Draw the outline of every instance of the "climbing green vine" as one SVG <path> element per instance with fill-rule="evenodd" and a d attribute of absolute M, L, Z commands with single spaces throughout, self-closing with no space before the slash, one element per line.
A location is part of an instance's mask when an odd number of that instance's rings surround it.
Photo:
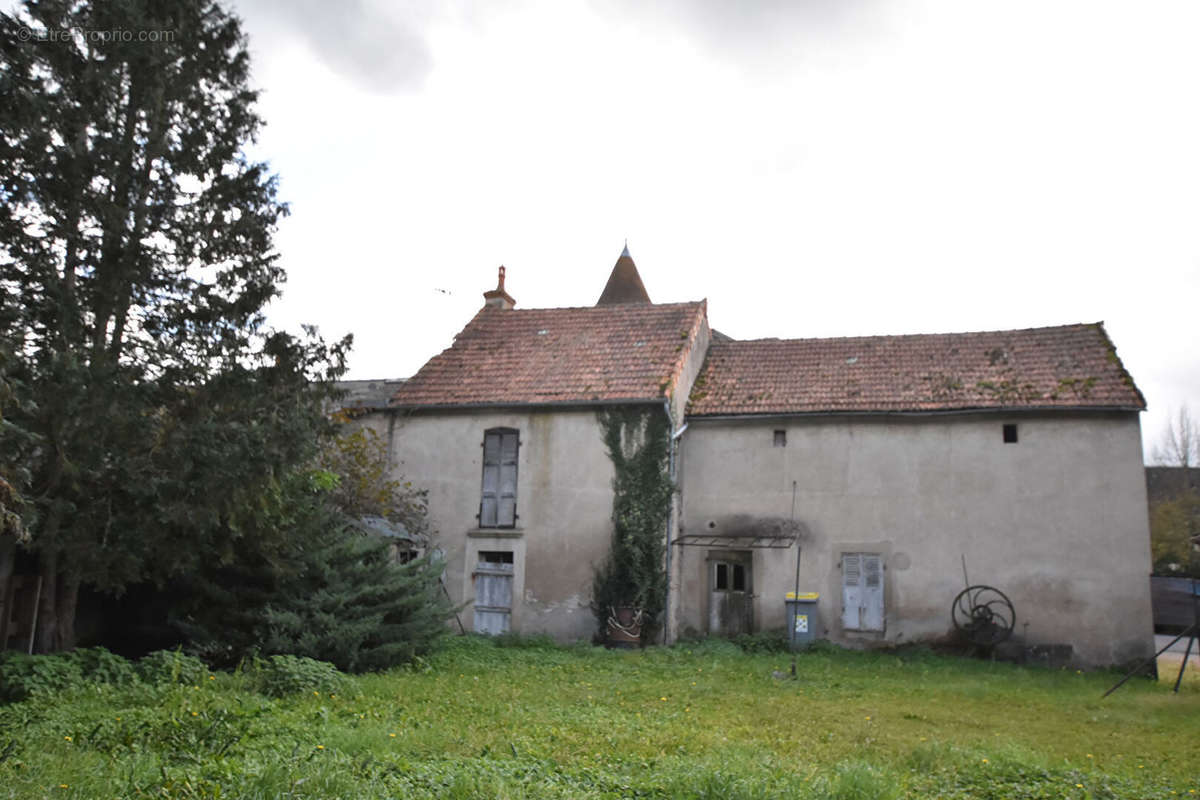
<path fill-rule="evenodd" d="M 655 409 L 630 407 L 600 411 L 598 417 L 605 447 L 614 467 L 613 492 L 613 539 L 607 559 L 595 570 L 593 585 L 593 608 L 603 638 L 611 608 L 628 607 L 641 610 L 644 615 L 643 642 L 661 619 L 665 606 L 667 579 L 665 567 L 665 528 L 670 513 L 673 488 L 668 471 L 670 432 L 668 417 Z"/>

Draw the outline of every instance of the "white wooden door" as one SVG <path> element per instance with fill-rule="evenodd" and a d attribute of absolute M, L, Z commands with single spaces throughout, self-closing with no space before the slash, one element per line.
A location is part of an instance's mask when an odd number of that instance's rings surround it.
<path fill-rule="evenodd" d="M 482 561 L 477 564 L 474 574 L 475 584 L 474 623 L 474 632 L 493 635 L 510 631 L 512 602 L 513 564 Z"/>
<path fill-rule="evenodd" d="M 843 598 L 842 623 L 844 630 L 884 631 L 884 573 L 882 555 L 877 553 L 844 553 L 842 557 Z"/>

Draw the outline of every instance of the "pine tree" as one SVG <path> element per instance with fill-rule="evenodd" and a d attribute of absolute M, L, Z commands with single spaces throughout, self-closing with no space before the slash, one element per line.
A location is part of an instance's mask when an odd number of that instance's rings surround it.
<path fill-rule="evenodd" d="M 394 560 L 387 540 L 358 530 L 352 524 L 330 529 L 329 536 L 313 540 L 316 546 L 302 554 L 304 568 L 295 578 L 284 582 L 265 611 L 268 634 L 262 647 L 266 653 L 290 653 L 332 662 L 342 670 L 358 672 L 383 669 L 407 662 L 433 648 L 440 637 L 448 632 L 445 622 L 450 610 L 438 582 L 443 564 L 430 554 L 402 565 Z"/>
<path fill-rule="evenodd" d="M 284 486 L 274 519 L 265 523 L 270 529 L 287 529 L 286 548 L 263 548 L 261 538 L 251 535 L 237 541 L 237 557 L 227 564 L 202 567 L 184 580 L 176 597 L 177 626 L 189 640 L 189 647 L 211 663 L 228 665 L 254 654 L 292 654 L 332 662 L 342 670 L 359 672 L 396 666 L 429 651 L 448 630 L 445 623 L 451 612 L 439 580 L 444 564 L 433 553 L 404 564 L 394 559 L 390 540 L 362 530 L 340 505 L 334 489 L 345 477 L 320 469 L 294 471 Z"/>

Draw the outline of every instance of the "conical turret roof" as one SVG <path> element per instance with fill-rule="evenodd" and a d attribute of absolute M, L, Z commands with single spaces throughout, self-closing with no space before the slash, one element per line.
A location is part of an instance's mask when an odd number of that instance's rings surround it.
<path fill-rule="evenodd" d="M 626 245 L 613 268 L 607 283 L 596 305 L 606 305 L 632 303 L 652 303 Z"/>

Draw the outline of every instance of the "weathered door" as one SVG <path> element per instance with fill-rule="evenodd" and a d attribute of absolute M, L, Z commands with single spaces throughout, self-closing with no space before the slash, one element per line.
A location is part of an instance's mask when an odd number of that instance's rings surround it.
<path fill-rule="evenodd" d="M 710 554 L 708 559 L 709 611 L 708 633 L 713 635 L 730 636 L 751 632 L 753 628 L 752 560 L 750 552 L 719 552 Z"/>
<path fill-rule="evenodd" d="M 883 559 L 880 553 L 844 553 L 842 557 L 843 601 L 842 623 L 845 630 L 884 631 Z"/>
<path fill-rule="evenodd" d="M 474 572 L 475 592 L 474 615 L 474 632 L 492 635 L 510 631 L 512 604 L 513 566 L 510 553 L 481 553 L 479 562 Z"/>

